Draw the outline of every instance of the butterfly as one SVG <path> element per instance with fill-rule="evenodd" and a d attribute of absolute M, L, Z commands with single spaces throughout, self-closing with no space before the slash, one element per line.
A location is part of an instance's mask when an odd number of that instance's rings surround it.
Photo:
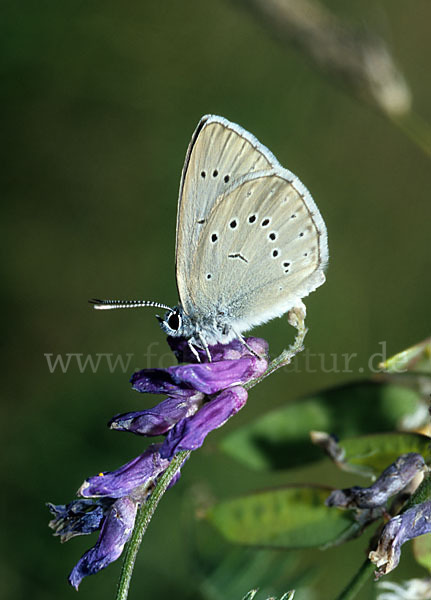
<path fill-rule="evenodd" d="M 294 174 L 281 166 L 273 154 L 245 129 L 220 116 L 206 115 L 201 118 L 189 144 L 181 177 L 178 205 L 176 236 L 176 279 L 180 303 L 174 307 L 150 301 L 91 300 L 96 309 L 128 308 L 153 306 L 167 309 L 164 318 L 158 317 L 162 329 L 170 336 L 186 338 L 191 349 L 199 359 L 196 347 L 205 349 L 210 361 L 209 346 L 216 343 L 227 343 L 236 337 L 246 344 L 242 334 L 256 326 L 303 305 L 301 300 L 324 283 L 328 256 L 327 230 L 323 219 L 308 190 Z"/>

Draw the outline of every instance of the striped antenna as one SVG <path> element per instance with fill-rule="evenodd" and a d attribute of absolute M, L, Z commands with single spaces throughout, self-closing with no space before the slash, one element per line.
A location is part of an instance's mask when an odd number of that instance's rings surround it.
<path fill-rule="evenodd" d="M 151 301 L 133 300 L 112 300 L 90 299 L 89 303 L 93 304 L 95 309 L 101 310 L 105 310 L 125 308 L 129 308 L 150 307 L 160 308 L 168 310 L 173 310 L 172 308 L 166 305 L 159 303 Z"/>

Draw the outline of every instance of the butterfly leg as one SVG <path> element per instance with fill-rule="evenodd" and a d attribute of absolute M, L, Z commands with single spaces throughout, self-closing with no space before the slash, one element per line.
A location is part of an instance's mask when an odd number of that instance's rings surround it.
<path fill-rule="evenodd" d="M 256 353 L 246 341 L 244 337 L 239 333 L 235 331 L 234 332 L 236 336 L 239 340 L 251 354 L 260 359 L 263 357 Z"/>
<path fill-rule="evenodd" d="M 201 363 L 201 360 L 199 354 L 193 344 L 191 340 L 189 339 L 187 342 L 189 348 L 192 353 L 195 357 L 198 363 Z"/>
<path fill-rule="evenodd" d="M 202 335 L 200 331 L 199 332 L 198 330 L 197 335 L 205 351 L 206 355 L 208 359 L 208 362 L 212 362 L 211 353 L 210 355 L 209 347 L 205 339 Z"/>

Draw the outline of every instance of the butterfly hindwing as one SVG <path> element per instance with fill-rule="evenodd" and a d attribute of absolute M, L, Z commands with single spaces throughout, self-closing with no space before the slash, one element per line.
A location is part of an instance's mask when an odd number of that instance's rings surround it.
<path fill-rule="evenodd" d="M 237 331 L 248 329 L 257 324 L 284 313 L 324 282 L 324 268 L 327 256 L 326 239 L 326 230 L 316 207 L 306 202 L 302 193 L 287 176 L 275 172 L 268 174 L 257 174 L 246 179 L 234 189 L 219 197 L 201 231 L 189 276 L 194 283 L 191 289 L 190 299 L 195 311 L 204 315 L 225 311 Z"/>
<path fill-rule="evenodd" d="M 327 234 L 324 222 L 310 194 L 296 176 L 281 166 L 272 154 L 253 136 L 240 127 L 220 117 L 207 116 L 201 120 L 193 136 L 187 153 L 181 181 L 177 224 L 176 274 L 181 305 L 186 313 L 193 316 L 196 323 L 204 323 L 208 317 L 224 314 L 228 323 L 239 333 L 267 320 L 284 313 L 324 282 L 324 270 L 328 259 Z"/>

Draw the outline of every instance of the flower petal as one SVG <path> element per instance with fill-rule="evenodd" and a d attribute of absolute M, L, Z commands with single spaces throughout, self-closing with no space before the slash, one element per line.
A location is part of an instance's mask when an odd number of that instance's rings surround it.
<path fill-rule="evenodd" d="M 399 562 L 401 554 L 401 547 L 406 541 L 427 533 L 431 533 L 431 501 L 427 501 L 420 504 L 416 505 L 391 519 L 384 527 L 378 543 L 377 549 L 369 553 L 369 559 L 379 568 L 376 572 L 376 578 L 380 577 L 396 568 Z"/>
<path fill-rule="evenodd" d="M 153 444 L 147 448 L 145 452 L 131 461 L 114 471 L 110 472 L 101 473 L 86 480 L 78 491 L 78 495 L 88 498 L 91 497 L 107 497 L 118 498 L 126 495 L 132 492 L 135 488 L 145 486 L 150 487 L 154 482 L 158 475 L 167 468 L 169 461 L 161 457 L 159 451 L 161 444 Z M 145 490 L 141 488 L 142 496 Z"/>
<path fill-rule="evenodd" d="M 390 497 L 398 493 L 419 473 L 425 469 L 425 462 L 422 456 L 417 453 L 406 453 L 397 458 L 397 460 L 384 470 L 377 480 L 370 486 L 366 488 L 357 486 L 340 490 L 334 490 L 330 495 L 325 502 L 327 506 L 335 506 L 349 508 L 372 508 L 383 506 Z"/>
<path fill-rule="evenodd" d="M 192 387 L 185 385 L 180 386 L 178 381 L 175 379 L 170 371 L 173 368 L 165 369 L 144 369 L 133 374 L 130 381 L 134 390 L 143 393 L 164 394 L 179 399 L 187 399 L 194 395 L 195 391 Z"/>
<path fill-rule="evenodd" d="M 233 360 L 225 360 L 209 363 L 180 365 L 169 369 L 174 379 L 180 384 L 186 384 L 205 394 L 213 394 L 234 385 L 241 385 L 262 374 L 267 369 L 267 362 L 263 359 L 259 359 L 253 356 L 249 355 L 242 358 Z"/>
<path fill-rule="evenodd" d="M 250 354 L 250 352 L 244 344 L 239 339 L 235 339 L 227 344 L 217 344 L 209 346 L 209 351 L 213 362 L 224 360 L 234 360 Z M 176 356 L 179 362 L 196 363 L 196 358 L 185 339 L 181 338 L 168 337 L 167 340 L 169 345 Z M 249 337 L 245 341 L 259 356 L 266 357 L 268 353 L 268 343 L 262 338 Z M 202 362 L 209 362 L 205 350 L 196 347 L 195 350 L 197 351 Z"/>
<path fill-rule="evenodd" d="M 217 396 L 207 403 L 193 416 L 182 420 L 169 432 L 163 444 L 160 449 L 160 453 L 162 457 L 171 459 L 177 452 L 184 450 L 194 450 L 202 446 L 206 436 L 214 429 L 221 427 L 229 418 L 235 414 L 243 407 L 247 400 L 247 391 L 240 385 L 221 391 Z"/>
<path fill-rule="evenodd" d="M 137 508 L 137 504 L 127 496 L 116 501 L 112 506 L 104 522 L 98 539 L 95 546 L 85 553 L 69 575 L 69 583 L 77 590 L 84 577 L 96 573 L 107 566 L 118 558 L 121 554 L 125 544 L 128 540 L 132 532 L 136 516 Z"/>
<path fill-rule="evenodd" d="M 267 367 L 267 360 L 248 355 L 242 358 L 208 363 L 188 364 L 171 367 L 164 369 L 145 369 L 134 374 L 131 380 L 134 389 L 141 392 L 160 393 L 165 393 L 172 397 L 179 398 L 190 398 L 193 390 L 206 394 L 213 394 L 234 385 L 239 385 L 263 374 Z"/>
<path fill-rule="evenodd" d="M 204 395 L 198 392 L 192 392 L 193 395 L 186 399 L 172 398 L 168 398 L 160 403 L 156 406 L 149 409 L 117 415 L 108 423 L 112 430 L 127 431 L 136 434 L 148 436 L 155 436 L 163 434 L 170 430 L 176 423 L 182 419 L 193 415 L 201 406 Z"/>
<path fill-rule="evenodd" d="M 227 344 L 217 344 L 210 347 L 211 356 L 213 361 L 228 360 L 235 360 L 247 356 L 253 356 L 245 345 L 239 339 L 235 339 Z M 262 338 L 250 337 L 245 339 L 245 341 L 252 350 L 263 359 L 267 359 L 268 353 L 268 342 Z"/>
<path fill-rule="evenodd" d="M 89 534 L 99 529 L 103 518 L 113 502 L 111 499 L 100 499 L 96 500 L 90 499 L 76 499 L 66 505 L 55 505 L 51 503 L 46 503 L 49 509 L 55 518 L 49 522 L 49 527 L 54 530 L 54 535 L 60 536 L 61 542 L 65 542 L 75 536 Z"/>

